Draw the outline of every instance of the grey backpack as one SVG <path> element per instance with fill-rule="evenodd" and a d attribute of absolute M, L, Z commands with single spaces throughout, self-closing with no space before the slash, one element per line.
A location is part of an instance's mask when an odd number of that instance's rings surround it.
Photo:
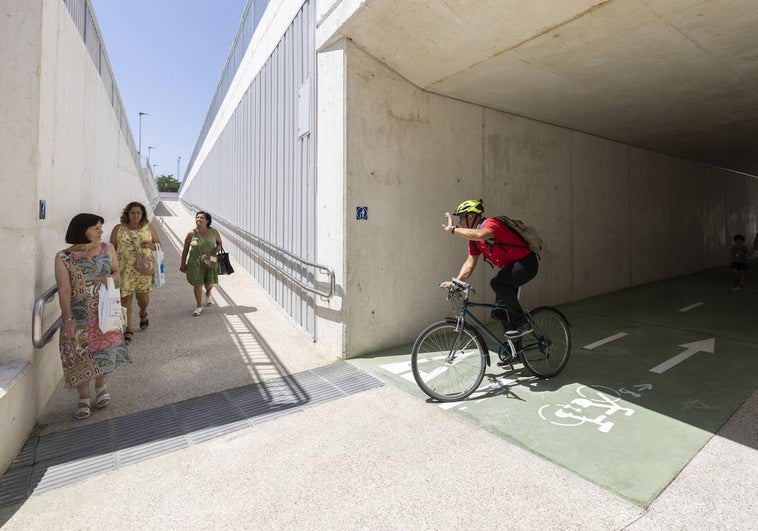
<path fill-rule="evenodd" d="M 520 220 L 512 219 L 505 216 L 498 216 L 494 218 L 499 221 L 518 234 L 525 241 L 527 245 L 521 247 L 527 247 L 534 253 L 539 254 L 543 248 L 543 241 L 534 227 L 527 225 Z M 501 245 L 515 245 L 513 244 L 504 244 L 502 241 L 497 243 Z"/>

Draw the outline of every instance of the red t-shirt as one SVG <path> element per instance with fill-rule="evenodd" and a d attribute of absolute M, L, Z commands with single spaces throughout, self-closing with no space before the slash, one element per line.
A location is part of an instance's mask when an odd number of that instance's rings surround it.
<path fill-rule="evenodd" d="M 474 241 L 470 240 L 468 243 L 468 254 L 474 256 L 482 255 L 496 267 L 501 269 L 523 258 L 531 253 L 525 240 L 519 235 L 507 226 L 493 218 L 486 218 L 483 223 L 478 226 L 482 229 L 489 229 L 493 230 L 493 239 L 502 244 L 491 243 L 488 241 Z"/>

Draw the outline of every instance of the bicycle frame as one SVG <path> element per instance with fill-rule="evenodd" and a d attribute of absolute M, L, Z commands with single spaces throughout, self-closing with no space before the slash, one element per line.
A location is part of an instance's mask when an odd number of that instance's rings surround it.
<path fill-rule="evenodd" d="M 499 336 L 492 332 L 490 328 L 474 314 L 470 312 L 469 308 L 490 308 L 488 309 L 503 308 L 494 304 L 474 302 L 469 300 L 469 290 L 466 288 L 462 288 L 463 294 L 461 305 L 461 309 L 456 319 L 450 319 L 456 321 L 456 330 L 462 334 L 462 322 L 470 322 L 477 332 L 483 332 L 498 346 L 504 350 L 510 351 L 514 359 L 519 353 L 540 348 L 540 342 L 538 341 L 530 345 L 525 346 L 517 350 L 511 339 L 506 338 L 506 342 L 503 342 Z M 490 353 L 486 343 L 483 340 L 483 344 L 487 351 L 487 366 L 491 365 Z M 531 315 L 525 308 L 524 312 L 528 320 L 536 326 L 532 320 Z"/>
<path fill-rule="evenodd" d="M 523 364 L 523 369 L 535 377 L 545 379 L 553 378 L 563 370 L 570 356 L 571 346 L 570 324 L 561 312 L 550 306 L 540 306 L 523 313 L 532 329 L 517 338 L 511 338 L 492 329 L 481 319 L 472 313 L 472 308 L 487 308 L 491 310 L 505 308 L 504 304 L 496 302 L 492 304 L 470 301 L 469 296 L 476 291 L 469 284 L 453 278 L 447 286 L 447 299 L 455 305 L 454 316 L 430 324 L 418 335 L 411 350 L 410 363 L 414 380 L 424 393 L 433 399 L 443 402 L 450 402 L 467 398 L 479 388 L 492 363 L 490 351 L 498 348 L 498 367 L 510 367 L 510 371 L 522 371 L 514 366 L 515 362 Z"/>

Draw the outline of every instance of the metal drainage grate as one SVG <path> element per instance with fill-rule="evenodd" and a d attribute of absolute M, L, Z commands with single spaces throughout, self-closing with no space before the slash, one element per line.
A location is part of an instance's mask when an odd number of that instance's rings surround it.
<path fill-rule="evenodd" d="M 29 438 L 0 481 L 0 508 L 23 502 L 30 495 L 55 489 L 123 466 L 142 461 L 257 424 L 266 420 L 384 385 L 381 381 L 346 362 L 340 362 L 332 365 L 224 391 L 57 433 Z"/>

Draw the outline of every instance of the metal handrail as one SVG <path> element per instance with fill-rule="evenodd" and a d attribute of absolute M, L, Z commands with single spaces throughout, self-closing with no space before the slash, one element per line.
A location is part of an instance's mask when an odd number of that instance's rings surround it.
<path fill-rule="evenodd" d="M 58 317 L 51 327 L 49 327 L 43 334 L 41 331 L 43 326 L 42 319 L 42 311 L 45 304 L 54 298 L 58 291 L 57 285 L 53 285 L 35 300 L 32 319 L 32 334 L 33 346 L 38 349 L 44 347 L 51 339 L 61 325 L 61 316 Z"/>
<path fill-rule="evenodd" d="M 301 264 L 312 267 L 327 275 L 329 282 L 329 291 L 327 292 L 311 286 L 304 283 L 281 267 L 253 249 L 249 248 L 255 256 L 294 283 L 306 291 L 316 294 L 327 299 L 331 298 L 334 294 L 335 288 L 335 275 L 332 269 L 328 266 L 309 261 L 295 255 L 278 246 L 267 241 L 245 230 L 235 226 L 223 218 L 212 213 L 213 218 L 223 225 L 233 228 L 235 232 L 242 233 L 246 237 L 275 250 Z M 233 239 L 240 241 L 237 237 Z"/>
<path fill-rule="evenodd" d="M 236 226 L 215 213 L 210 213 L 213 219 L 252 240 L 271 248 L 301 264 L 315 268 L 328 276 L 329 280 L 329 291 L 323 291 L 315 287 L 305 284 L 282 268 L 251 248 L 247 247 L 255 256 L 294 283 L 306 291 L 316 294 L 327 299 L 331 298 L 334 294 L 335 290 L 335 274 L 331 267 L 306 260 L 293 254 L 288 251 L 253 234 Z M 186 204 L 194 210 L 202 210 L 200 207 L 182 199 L 182 202 Z M 240 241 L 237 237 L 233 239 Z"/>

